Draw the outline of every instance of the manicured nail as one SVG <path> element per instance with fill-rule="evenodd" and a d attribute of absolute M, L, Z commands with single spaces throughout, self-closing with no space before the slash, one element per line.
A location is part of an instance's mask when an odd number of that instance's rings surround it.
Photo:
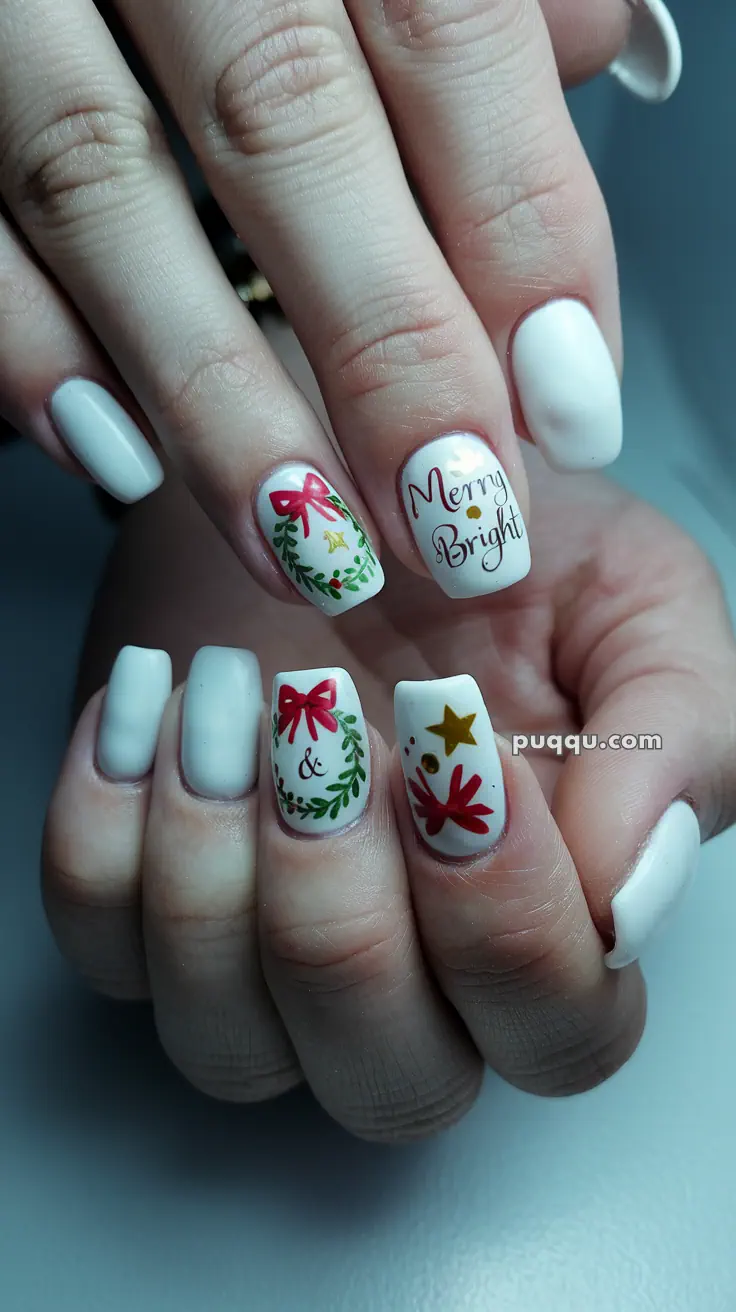
<path fill-rule="evenodd" d="M 246 650 L 208 645 L 196 652 L 190 667 L 182 706 L 181 766 L 185 781 L 196 795 L 215 800 L 229 800 L 245 796 L 255 784 L 258 774 L 258 746 L 260 717 L 263 701 L 262 683 L 258 661 L 254 654 Z"/>
<path fill-rule="evenodd" d="M 653 103 L 665 102 L 673 94 L 680 80 L 682 69 L 682 49 L 676 25 L 669 11 L 662 0 L 627 0 L 632 12 L 630 33 L 626 46 L 609 68 L 612 75 L 631 93 L 638 98 Z"/>
<path fill-rule="evenodd" d="M 370 788 L 370 750 L 361 705 L 354 683 L 346 671 L 337 667 L 277 674 L 274 681 L 271 731 L 273 774 L 280 811 L 287 825 L 300 833 L 323 835 L 343 828 L 358 817 L 365 807 Z"/>
<path fill-rule="evenodd" d="M 524 318 L 514 336 L 511 353 L 512 370 L 523 414 L 530 434 L 552 468 L 562 472 L 602 468 L 613 462 L 620 453 L 622 441 L 622 411 L 620 387 L 613 360 L 597 322 L 586 306 L 574 299 L 560 299 L 547 303 Z"/>
<path fill-rule="evenodd" d="M 613 969 L 622 968 L 637 960 L 655 933 L 661 929 L 678 903 L 697 867 L 701 842 L 698 820 L 690 806 L 681 800 L 671 805 L 652 832 L 625 885 L 614 897 L 611 904 L 615 931 L 615 947 L 605 957 L 606 965 Z"/>
<path fill-rule="evenodd" d="M 172 688 L 172 669 L 170 657 L 166 651 L 127 646 L 120 651 L 112 669 L 105 694 L 97 741 L 97 763 L 101 772 L 112 780 L 133 782 L 144 778 L 153 765 L 162 715 Z"/>
<path fill-rule="evenodd" d="M 330 616 L 339 615 L 374 597 L 384 585 L 384 574 L 366 532 L 336 490 L 311 466 L 301 463 L 280 465 L 263 483 L 257 496 L 257 513 L 262 530 L 285 574 L 301 594 Z"/>
<path fill-rule="evenodd" d="M 401 474 L 401 492 L 406 514 L 419 550 L 433 578 L 450 598 L 469 598 L 496 592 L 515 584 L 526 576 L 531 566 L 529 543 L 523 519 L 507 478 L 497 458 L 485 442 L 471 433 L 454 433 L 433 440 L 417 450 L 406 463 Z"/>
<path fill-rule="evenodd" d="M 163 468 L 141 431 L 120 404 L 99 384 L 79 377 L 63 382 L 49 398 L 49 412 L 62 440 L 96 482 L 111 495 L 122 502 L 133 503 L 153 492 L 163 481 Z"/>
<path fill-rule="evenodd" d="M 482 853 L 495 843 L 504 830 L 506 812 L 503 774 L 492 725 L 478 685 L 471 676 L 463 675 L 431 681 L 402 681 L 396 686 L 394 704 L 397 738 L 411 810 L 418 830 L 429 846 L 446 857 L 457 859 L 466 858 Z"/>

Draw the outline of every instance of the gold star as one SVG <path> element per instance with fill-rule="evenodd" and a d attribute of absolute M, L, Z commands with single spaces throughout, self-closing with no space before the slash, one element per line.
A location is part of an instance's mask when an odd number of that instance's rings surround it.
<path fill-rule="evenodd" d="M 444 708 L 444 717 L 441 723 L 427 727 L 427 731 L 437 735 L 444 739 L 446 756 L 450 756 L 459 744 L 478 745 L 471 732 L 472 725 L 476 717 L 475 713 L 460 718 L 447 704 Z"/>
<path fill-rule="evenodd" d="M 334 551 L 340 548 L 349 549 L 347 544 L 344 539 L 344 533 L 326 530 L 323 535 L 329 546 L 329 554 L 333 554 Z"/>

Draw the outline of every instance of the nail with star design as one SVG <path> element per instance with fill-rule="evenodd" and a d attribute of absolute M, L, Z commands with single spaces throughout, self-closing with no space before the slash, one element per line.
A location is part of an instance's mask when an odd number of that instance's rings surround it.
<path fill-rule="evenodd" d="M 448 596 L 455 598 L 473 598 L 506 589 L 523 579 L 531 568 L 529 541 L 521 512 L 503 468 L 488 444 L 475 434 L 459 432 L 434 439 L 414 452 L 401 471 L 401 493 L 407 518 L 421 555 L 434 579 Z"/>
<path fill-rule="evenodd" d="M 256 509 L 261 529 L 286 576 L 300 594 L 330 616 L 339 615 L 374 597 L 383 587 L 384 575 L 367 534 L 343 498 L 313 467 L 302 463 L 289 463 L 278 467 L 265 479 L 257 494 Z"/>
<path fill-rule="evenodd" d="M 470 858 L 489 849 L 503 833 L 506 816 L 505 791 L 501 764 L 492 725 L 478 685 L 469 674 L 427 681 L 403 681 L 396 685 L 394 702 L 397 738 L 410 806 L 417 829 L 428 845 L 443 856 L 454 859 Z"/>
<path fill-rule="evenodd" d="M 330 668 L 279 673 L 274 680 L 271 727 L 273 776 L 278 804 L 283 819 L 290 828 L 304 834 L 323 835 L 342 829 L 357 819 L 365 808 L 370 790 L 370 749 L 360 701 L 353 681 L 344 669 Z"/>

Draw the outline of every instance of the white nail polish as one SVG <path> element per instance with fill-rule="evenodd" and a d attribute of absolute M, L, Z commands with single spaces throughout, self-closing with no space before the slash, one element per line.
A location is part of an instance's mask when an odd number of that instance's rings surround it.
<path fill-rule="evenodd" d="M 506 815 L 505 792 L 501 763 L 490 719 L 477 682 L 468 674 L 449 678 L 429 681 L 402 681 L 396 686 L 394 703 L 397 740 L 407 788 L 407 794 L 417 829 L 430 847 L 445 856 L 461 860 L 487 851 L 503 833 Z"/>
<path fill-rule="evenodd" d="M 526 577 L 531 565 L 528 535 L 516 500 L 498 459 L 482 439 L 469 433 L 454 433 L 435 439 L 412 453 L 401 474 L 401 493 L 408 521 L 420 552 L 432 576 L 448 596 L 455 598 L 470 598 L 502 590 Z"/>
<path fill-rule="evenodd" d="M 51 396 L 49 402 L 50 415 L 63 441 L 95 481 L 112 496 L 125 503 L 134 503 L 152 492 L 163 482 L 163 471 L 159 461 L 141 431 L 120 404 L 100 384 L 81 378 L 73 378 L 62 383 Z"/>
<path fill-rule="evenodd" d="M 98 766 L 102 773 L 113 780 L 134 782 L 146 776 L 153 765 L 162 715 L 172 688 L 172 669 L 170 657 L 166 651 L 126 646 L 120 652 L 112 669 L 105 694 L 99 727 L 96 753 Z"/>
<path fill-rule="evenodd" d="M 661 103 L 669 99 L 676 89 L 682 73 L 682 49 L 676 25 L 666 5 L 660 0 L 627 0 L 632 11 L 630 34 L 626 46 L 609 68 L 609 72 L 635 97 L 651 103 Z"/>
<path fill-rule="evenodd" d="M 181 766 L 185 781 L 196 795 L 215 800 L 230 800 L 245 796 L 256 782 L 258 773 L 258 741 L 263 697 L 260 670 L 256 655 L 246 650 L 208 645 L 196 652 L 190 667 L 182 705 Z"/>
<path fill-rule="evenodd" d="M 529 432 L 552 468 L 564 472 L 602 468 L 615 461 L 621 450 L 623 425 L 620 387 L 613 360 L 597 322 L 587 307 L 575 299 L 559 299 L 547 303 L 527 316 L 518 327 L 512 343 L 511 364 L 520 403 Z"/>
<path fill-rule="evenodd" d="M 354 683 L 346 671 L 338 667 L 281 673 L 274 680 L 271 730 L 273 775 L 279 807 L 286 825 L 300 833 L 322 835 L 342 829 L 362 813 L 370 791 L 370 748 L 360 701 Z"/>
<path fill-rule="evenodd" d="M 698 821 L 691 807 L 682 800 L 671 805 L 652 832 L 625 885 L 614 897 L 611 904 L 615 931 L 615 946 L 605 957 L 606 966 L 613 969 L 622 968 L 637 960 L 655 933 L 660 930 L 679 901 L 697 867 L 701 841 Z"/>
<path fill-rule="evenodd" d="M 302 463 L 280 465 L 263 483 L 257 497 L 257 515 L 263 532 L 286 576 L 301 594 L 329 616 L 340 615 L 375 596 L 384 585 L 383 571 L 364 530 L 336 490 L 312 466 Z"/>

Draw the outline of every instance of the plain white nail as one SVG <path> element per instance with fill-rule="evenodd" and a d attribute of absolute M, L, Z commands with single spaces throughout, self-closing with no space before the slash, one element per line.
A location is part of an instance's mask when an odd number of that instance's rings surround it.
<path fill-rule="evenodd" d="M 63 441 L 95 481 L 114 498 L 125 503 L 133 503 L 153 492 L 163 481 L 163 469 L 153 450 L 140 430 L 117 400 L 100 385 L 90 380 L 75 378 L 63 382 L 50 397 L 49 406 L 51 417 Z"/>
<path fill-rule="evenodd" d="M 279 673 L 274 680 L 271 729 L 273 775 L 278 803 L 284 821 L 291 828 L 303 834 L 324 835 L 341 829 L 356 819 L 364 810 L 370 790 L 370 748 L 359 696 L 350 675 L 339 667 Z"/>
<path fill-rule="evenodd" d="M 103 774 L 116 781 L 137 781 L 149 773 L 154 761 L 162 715 L 172 688 L 172 666 L 168 652 L 126 645 L 120 652 L 112 669 L 104 699 L 97 740 L 97 764 Z"/>
<path fill-rule="evenodd" d="M 445 856 L 458 859 L 471 857 L 489 849 L 504 831 L 506 812 L 502 767 L 493 729 L 479 686 L 470 675 L 461 675 L 443 679 L 424 681 L 401 681 L 396 685 L 394 703 L 397 739 L 410 806 L 417 828 L 429 846 Z"/>
<path fill-rule="evenodd" d="M 262 683 L 258 660 L 251 651 L 208 645 L 196 652 L 190 667 L 183 700 L 181 744 L 181 765 L 185 780 L 194 793 L 205 798 L 223 800 L 239 798 L 248 793 L 257 780 L 259 725 L 263 701 Z"/>
<path fill-rule="evenodd" d="M 548 303 L 531 313 L 522 321 L 513 339 L 511 363 L 520 403 L 529 432 L 552 468 L 564 472 L 602 468 L 612 463 L 620 453 L 622 442 L 622 409 L 620 387 L 612 357 L 595 318 L 586 306 L 574 299 L 559 299 Z"/>
<path fill-rule="evenodd" d="M 672 804 L 653 830 L 627 882 L 611 901 L 615 934 L 615 947 L 605 958 L 606 965 L 613 969 L 622 968 L 637 960 L 653 936 L 665 923 L 679 901 L 697 867 L 701 841 L 698 821 L 691 807 L 681 800 Z"/>
<path fill-rule="evenodd" d="M 339 493 L 311 465 L 295 462 L 276 467 L 259 489 L 256 509 L 261 528 L 286 576 L 301 594 L 329 616 L 339 615 L 374 597 L 384 586 L 384 574 L 367 534 Z"/>
<path fill-rule="evenodd" d="M 682 71 L 682 48 L 676 25 L 666 5 L 660 0 L 628 0 L 632 13 L 630 34 L 625 48 L 610 66 L 609 71 L 629 92 L 638 98 L 651 103 L 661 103 L 669 99 L 678 86 Z"/>
<path fill-rule="evenodd" d="M 454 598 L 472 598 L 500 591 L 517 583 L 529 573 L 531 564 L 529 540 L 519 506 L 500 462 L 487 443 L 473 433 L 456 432 L 434 439 L 412 453 L 401 474 L 401 492 L 407 519 L 420 552 L 432 576 L 447 595 Z"/>

